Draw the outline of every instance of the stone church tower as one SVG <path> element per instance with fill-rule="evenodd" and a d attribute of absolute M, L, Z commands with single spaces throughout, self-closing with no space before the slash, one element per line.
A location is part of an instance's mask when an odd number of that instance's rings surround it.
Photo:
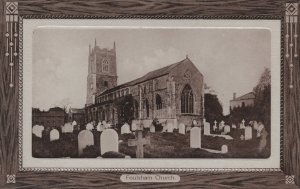
<path fill-rule="evenodd" d="M 117 86 L 117 72 L 116 55 L 116 51 L 115 42 L 113 48 L 114 49 L 100 48 L 97 44 L 95 39 L 95 43 L 93 48 L 92 49 L 90 44 L 89 47 L 88 67 L 87 86 L 87 90 L 86 105 L 90 105 L 95 103 L 95 94 L 100 93 L 106 90 L 114 87 Z"/>

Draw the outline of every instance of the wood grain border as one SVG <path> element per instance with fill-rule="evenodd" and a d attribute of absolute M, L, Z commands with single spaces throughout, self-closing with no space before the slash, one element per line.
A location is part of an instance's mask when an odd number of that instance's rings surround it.
<path fill-rule="evenodd" d="M 18 15 L 22 17 L 65 18 L 154 18 L 190 18 L 195 19 L 204 18 L 233 18 L 238 19 L 249 18 L 253 19 L 266 18 L 272 19 L 285 18 L 286 14 L 286 1 L 280 0 L 254 0 L 250 1 L 244 0 L 202 1 L 173 1 L 137 0 L 112 1 L 106 0 L 101 1 L 93 0 L 87 2 L 83 0 L 62 1 L 54 0 L 50 1 L 42 0 L 24 0 L 18 1 Z M 91 173 L 65 172 L 56 173 L 50 172 L 18 172 L 18 145 L 19 106 L 18 102 L 19 94 L 19 69 L 21 69 L 17 55 L 13 67 L 5 56 L 6 40 L 0 40 L 0 105 L 1 109 L 0 130 L 0 186 L 30 188 L 72 188 L 101 187 L 117 188 L 122 187 L 139 188 L 143 186 L 137 183 L 129 184 L 120 183 L 119 177 L 123 172 L 95 172 Z M 284 105 L 282 113 L 282 150 L 282 172 L 246 172 L 237 171 L 228 173 L 208 172 L 182 172 L 178 173 L 182 178 L 180 184 L 159 184 L 144 186 L 142 188 L 193 187 L 224 187 L 237 188 L 246 187 L 291 188 L 295 186 L 286 184 L 286 175 L 294 175 L 296 185 L 300 185 L 300 118 L 300 104 L 298 95 L 300 86 L 299 75 L 299 57 L 293 58 L 292 72 L 288 57 L 282 56 L 282 71 L 281 76 L 283 80 L 281 101 Z M 1 39 L 5 39 L 6 25 L 5 9 L 6 1 L 0 1 L 1 10 L 0 23 Z M 299 52 L 299 46 L 293 46 L 295 52 Z M 294 40 L 299 45 L 299 37 Z M 281 52 L 286 54 L 286 48 Z M 295 25 L 299 26 L 299 21 Z"/>

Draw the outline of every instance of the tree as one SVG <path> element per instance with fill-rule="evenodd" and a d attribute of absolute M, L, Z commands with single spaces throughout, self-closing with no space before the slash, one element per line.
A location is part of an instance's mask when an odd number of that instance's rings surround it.
<path fill-rule="evenodd" d="M 204 105 L 205 109 L 205 114 L 204 116 L 208 122 L 214 122 L 215 120 L 220 121 L 223 119 L 223 110 L 222 106 L 217 97 L 217 95 L 212 94 L 208 93 L 206 94 L 205 95 L 205 101 Z"/>
<path fill-rule="evenodd" d="M 258 84 L 254 87 L 253 91 L 255 95 L 254 107 L 256 114 L 256 118 L 258 121 L 262 121 L 264 123 L 265 127 L 268 131 L 269 132 L 270 131 L 271 115 L 271 74 L 270 69 L 266 68 L 265 69 L 260 78 Z"/>

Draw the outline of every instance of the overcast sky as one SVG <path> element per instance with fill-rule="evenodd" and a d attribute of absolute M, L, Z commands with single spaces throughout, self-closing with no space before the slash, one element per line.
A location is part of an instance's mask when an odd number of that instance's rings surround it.
<path fill-rule="evenodd" d="M 257 83 L 261 74 L 265 68 L 270 68 L 270 34 L 268 30 L 262 29 L 129 29 L 97 29 L 43 28 L 34 30 L 33 53 L 33 106 L 46 110 L 54 106 L 59 106 L 67 104 L 75 108 L 83 108 L 86 101 L 86 80 L 88 72 L 88 58 L 89 44 L 94 45 L 95 37 L 97 40 L 97 45 L 103 48 L 112 48 L 114 40 L 116 42 L 118 85 L 141 76 L 152 70 L 183 60 L 187 55 L 203 75 L 205 83 L 217 92 L 225 114 L 229 113 L 229 101 L 235 91 L 238 96 L 250 92 Z"/>

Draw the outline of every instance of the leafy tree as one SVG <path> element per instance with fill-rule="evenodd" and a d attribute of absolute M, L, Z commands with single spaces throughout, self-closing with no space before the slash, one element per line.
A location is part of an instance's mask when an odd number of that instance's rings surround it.
<path fill-rule="evenodd" d="M 208 93 L 206 94 L 205 95 L 205 101 L 204 105 L 205 109 L 205 115 L 204 115 L 207 121 L 212 123 L 212 122 L 216 121 L 214 120 L 221 121 L 223 118 L 223 109 L 221 104 L 218 99 L 217 95 L 212 94 Z"/>
<path fill-rule="evenodd" d="M 258 84 L 254 87 L 253 91 L 255 95 L 254 107 L 256 114 L 256 119 L 263 122 L 267 130 L 270 131 L 271 109 L 271 76 L 270 69 L 266 68 L 265 69 L 260 78 Z"/>

